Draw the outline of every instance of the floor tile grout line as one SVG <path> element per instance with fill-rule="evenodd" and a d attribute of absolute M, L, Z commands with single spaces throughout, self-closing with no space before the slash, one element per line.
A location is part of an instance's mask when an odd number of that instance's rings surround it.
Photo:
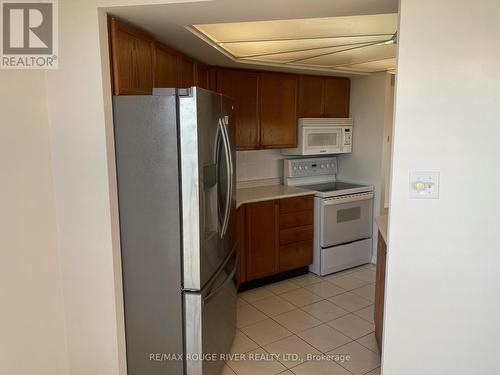
<path fill-rule="evenodd" d="M 367 308 L 370 307 L 374 306 L 374 304 L 370 305 L 364 308 L 357 310 L 351 313 L 366 321 L 372 324 L 376 323 L 373 321 L 368 320 L 361 316 L 356 314 L 356 312 L 358 312 Z"/>
<path fill-rule="evenodd" d="M 246 353 L 256 350 L 261 349 L 269 353 L 265 348 L 253 340 L 244 332 L 241 329 L 260 322 L 269 318 L 289 333 L 289 335 L 266 344 L 266 346 L 288 338 L 294 336 L 319 352 L 324 354 L 343 346 L 354 342 L 373 353 L 378 354 L 373 351 L 361 343 L 356 341 L 373 333 L 371 332 L 356 339 L 349 337 L 328 324 L 333 321 L 351 314 L 363 320 L 372 323 L 354 313 L 373 305 L 373 301 L 367 299 L 353 292 L 355 296 L 370 303 L 368 306 L 353 311 L 349 311 L 328 299 L 348 293 L 356 289 L 363 288 L 374 284 L 357 278 L 356 279 L 367 284 L 361 287 L 348 290 L 341 286 L 320 277 L 313 275 L 321 280 L 319 282 L 306 285 L 300 285 L 293 282 L 292 279 L 283 281 L 289 281 L 298 287 L 281 293 L 275 292 L 263 286 L 263 288 L 272 295 L 268 296 L 250 302 L 242 297 L 238 296 L 240 298 L 252 307 L 265 316 L 265 319 L 260 320 L 238 328 L 238 331 L 259 347 L 245 352 Z M 326 324 L 333 330 L 348 338 L 350 341 L 330 350 L 323 352 L 297 334 L 314 328 Z M 274 318 L 280 315 L 287 313 L 298 310 L 321 322 L 311 327 L 296 332 L 292 332 L 281 324 Z M 336 318 L 326 322 L 314 316 L 303 309 L 303 308 L 317 303 L 325 301 L 347 312 Z M 295 307 L 294 309 L 272 316 L 269 315 L 254 305 L 254 303 L 273 296 L 277 296 L 286 301 Z M 304 289 L 314 295 L 322 299 L 304 305 L 298 306 L 280 295 L 299 289 Z M 323 281 L 325 281 L 345 291 L 330 297 L 323 297 L 306 288 Z M 292 369 L 307 361 L 302 362 L 289 368 L 281 362 L 277 361 L 286 368 L 277 374 L 289 371 L 295 374 Z M 356 269 L 351 269 L 347 274 L 338 277 L 346 276 L 356 271 Z M 226 363 L 229 368 L 237 374 L 236 370 Z M 343 368 L 350 373 L 353 373 L 338 363 Z M 367 373 L 376 369 L 375 368 L 368 371 Z"/>
<path fill-rule="evenodd" d="M 357 342 L 364 347 L 373 352 L 379 355 L 379 357 L 381 353 L 377 351 L 377 352 L 371 349 L 362 343 L 357 340 L 359 340 L 368 336 L 374 334 L 374 332 L 372 332 L 355 340 Z"/>
<path fill-rule="evenodd" d="M 296 334 L 293 335 L 299 338 L 299 339 L 303 341 L 307 344 L 315 349 L 320 353 L 324 355 L 343 346 L 356 342 L 356 340 L 354 340 L 349 337 L 348 338 L 352 340 L 348 342 L 347 342 L 325 352 L 322 351 Z M 292 369 L 297 367 L 302 364 L 308 362 L 312 362 L 307 360 L 291 367 L 284 371 L 282 372 L 287 372 L 285 371 L 289 370 L 295 374 L 296 373 L 292 371 Z M 269 354 L 273 354 L 269 352 L 264 348 L 264 347 L 260 347 Z M 342 367 L 350 373 L 354 375 L 352 372 L 342 366 Z M 279 362 L 283 364 L 283 366 L 288 367 L 281 362 Z M 339 363 L 335 362 L 336 363 L 341 366 Z M 340 332 L 338 331 L 334 329 L 335 331 Z M 269 345 L 271 344 L 267 344 L 265 345 Z M 289 335 L 287 338 L 290 337 Z M 277 340 L 280 341 L 282 340 Z"/>
<path fill-rule="evenodd" d="M 354 375 L 356 375 L 355 373 L 344 366 L 340 363 L 335 362 L 337 363 L 337 364 L 350 373 Z M 363 375 L 365 375 L 379 367 L 380 367 L 380 365 L 376 367 L 365 372 L 363 372 Z M 350 344 L 353 342 L 357 342 L 358 341 L 354 340 L 353 341 L 344 345 L 341 345 L 344 346 Z M 362 344 L 358 343 L 360 345 L 364 347 Z M 337 347 L 339 348 L 342 346 Z M 366 349 L 369 350 L 367 347 Z M 373 351 L 370 350 L 372 353 Z M 335 350 L 334 348 L 333 350 Z"/>
<path fill-rule="evenodd" d="M 237 330 L 246 337 L 256 345 L 259 347 L 261 345 L 259 344 L 252 339 L 244 332 L 239 329 Z M 256 349 L 252 349 L 246 352 L 244 353 L 247 353 L 253 350 L 254 350 Z"/>
<path fill-rule="evenodd" d="M 303 363 L 308 362 L 310 361 L 305 361 L 292 366 L 293 367 L 288 367 L 282 362 L 278 360 L 281 364 L 289 370 L 291 371 L 291 369 L 296 367 Z M 321 353 L 323 353 L 317 349 L 298 336 L 296 335 L 292 335 L 295 336 L 299 339 L 303 341 L 310 346 L 317 350 Z M 273 354 L 263 347 L 261 348 L 267 352 L 267 353 L 272 354 Z M 268 344 L 266 345 L 270 345 L 272 344 Z M 292 336 L 287 337 L 288 338 Z M 287 370 L 283 371 L 284 372 Z"/>

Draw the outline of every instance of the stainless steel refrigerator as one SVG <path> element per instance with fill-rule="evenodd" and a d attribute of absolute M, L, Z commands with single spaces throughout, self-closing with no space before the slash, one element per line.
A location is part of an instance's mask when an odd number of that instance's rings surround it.
<path fill-rule="evenodd" d="M 235 333 L 236 305 L 236 290 L 233 278 L 236 270 L 235 235 L 235 167 L 233 107 L 229 99 L 219 94 L 195 87 L 188 89 L 155 89 L 152 96 L 114 96 L 113 101 L 114 128 L 117 174 L 124 297 L 127 364 L 129 375 L 220 375 L 223 364 L 218 355 L 228 353 Z M 201 354 L 213 356 L 200 361 Z"/>

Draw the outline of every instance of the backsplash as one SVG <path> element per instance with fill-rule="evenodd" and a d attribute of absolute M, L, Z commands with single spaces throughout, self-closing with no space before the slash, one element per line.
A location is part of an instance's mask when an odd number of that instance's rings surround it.
<path fill-rule="evenodd" d="M 285 156 L 280 154 L 280 150 L 257 150 L 255 151 L 239 151 L 236 153 L 237 165 L 237 180 L 239 184 L 246 181 L 265 180 L 277 180 L 281 183 L 283 176 L 283 160 Z"/>

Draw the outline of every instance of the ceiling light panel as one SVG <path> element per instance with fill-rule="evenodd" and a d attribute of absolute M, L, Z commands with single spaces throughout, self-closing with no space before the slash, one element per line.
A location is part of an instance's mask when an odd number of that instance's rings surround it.
<path fill-rule="evenodd" d="M 307 51 L 317 49 L 323 49 L 339 46 L 346 46 L 357 45 L 372 42 L 386 42 L 390 36 L 364 36 L 362 37 L 343 37 L 331 38 L 309 39 L 279 41 L 257 42 L 233 43 L 222 43 L 223 48 L 233 55 L 240 57 L 253 57 L 257 55 L 271 54 L 275 54 L 300 51 Z"/>
<path fill-rule="evenodd" d="M 358 16 L 248 22 L 192 25 L 192 29 L 206 41 L 222 49 L 232 58 L 236 61 L 266 63 L 276 65 L 317 67 L 318 69 L 331 68 L 335 66 L 355 65 L 360 72 L 364 72 L 371 67 L 380 67 L 372 61 L 381 60 L 388 60 L 395 57 L 397 47 L 392 44 L 384 44 L 392 38 L 397 29 L 397 14 L 382 14 Z M 369 65 L 360 65 L 365 63 Z"/>
<path fill-rule="evenodd" d="M 364 63 L 360 64 L 356 64 L 339 67 L 337 69 L 355 72 L 363 72 L 367 73 L 383 71 L 394 71 L 396 64 L 396 58 L 389 58 L 391 59 L 378 60 Z"/>
<path fill-rule="evenodd" d="M 337 66 L 359 64 L 376 60 L 381 60 L 391 58 L 395 56 L 396 46 L 392 45 L 366 45 L 368 46 L 355 47 L 335 53 L 325 53 L 320 56 L 316 53 L 316 57 L 303 57 L 300 61 L 310 64 L 328 66 Z M 297 60 L 293 62 L 298 62 Z"/>

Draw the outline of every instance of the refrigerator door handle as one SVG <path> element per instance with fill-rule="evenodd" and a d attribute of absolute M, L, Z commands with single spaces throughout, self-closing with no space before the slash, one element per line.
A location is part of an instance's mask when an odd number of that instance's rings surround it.
<path fill-rule="evenodd" d="M 230 212 L 233 190 L 232 182 L 233 174 L 233 168 L 231 154 L 229 139 L 227 133 L 225 126 L 222 120 L 223 119 L 219 119 L 219 125 L 223 140 L 224 144 L 224 150 L 226 158 L 227 166 L 227 178 L 228 182 L 225 206 L 224 218 L 220 234 L 221 238 L 225 235 L 228 227 L 229 221 Z"/>
<path fill-rule="evenodd" d="M 237 256 L 236 255 L 235 262 L 233 269 L 228 276 L 217 288 L 212 291 L 206 296 L 203 299 L 204 302 L 206 302 L 216 295 L 217 295 L 219 291 L 225 287 L 228 283 L 232 281 L 235 274 L 237 270 L 238 260 Z"/>

